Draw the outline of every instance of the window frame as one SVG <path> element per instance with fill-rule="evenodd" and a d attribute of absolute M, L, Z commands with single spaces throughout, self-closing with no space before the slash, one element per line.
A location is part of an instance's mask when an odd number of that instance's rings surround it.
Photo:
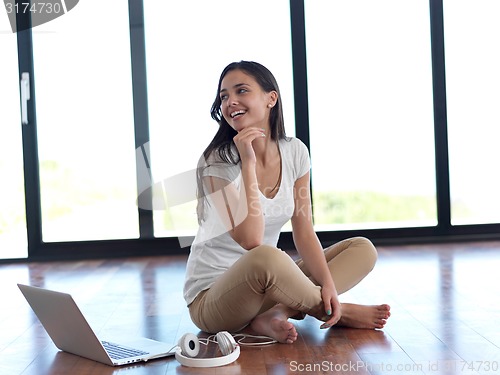
<path fill-rule="evenodd" d="M 36 124 L 36 77 L 33 66 L 32 30 L 22 26 L 32 24 L 28 14 L 19 13 L 17 17 L 18 29 L 22 30 L 17 33 L 19 68 L 19 79 L 22 72 L 29 72 L 31 77 L 31 99 L 28 103 L 29 126 L 22 127 L 26 209 L 26 222 L 28 234 L 28 260 L 101 258 L 105 257 L 149 255 L 186 254 L 190 249 L 180 247 L 178 237 L 154 238 L 152 211 L 138 208 L 140 235 L 139 239 L 43 243 L 41 235 L 40 185 L 39 179 Z M 486 224 L 452 225 L 450 210 L 450 187 L 446 100 L 446 89 L 443 8 L 443 0 L 429 0 L 430 14 L 433 93 L 436 173 L 437 215 L 438 225 L 430 227 L 369 229 L 317 232 L 319 239 L 325 246 L 342 239 L 354 236 L 366 236 L 378 244 L 399 244 L 469 240 L 485 240 L 500 239 L 500 223 Z M 129 0 L 132 75 L 136 149 L 149 142 L 148 111 L 143 1 Z M 295 135 L 310 147 L 307 87 L 307 50 L 305 32 L 304 0 L 290 0 L 290 12 L 294 102 L 296 124 Z M 294 247 L 291 232 L 283 232 L 279 242 L 280 247 L 290 249 Z M 0 259 L 0 262 L 14 262 L 14 259 Z M 136 159 L 136 170 L 139 177 L 138 164 Z M 146 195 L 144 199 L 152 199 Z"/>

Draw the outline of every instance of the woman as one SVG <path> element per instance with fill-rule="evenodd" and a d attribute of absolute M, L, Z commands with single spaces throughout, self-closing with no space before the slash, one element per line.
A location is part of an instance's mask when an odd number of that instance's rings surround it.
<path fill-rule="evenodd" d="M 282 343 L 294 343 L 298 333 L 288 318 L 301 319 L 307 314 L 323 322 L 321 329 L 337 325 L 370 329 L 383 328 L 391 312 L 387 304 L 371 306 L 339 303 L 338 295 L 350 289 L 365 277 L 374 266 L 377 256 L 376 250 L 370 241 L 359 237 L 342 241 L 323 250 L 313 227 L 309 183 L 310 160 L 306 146 L 298 139 L 285 136 L 283 113 L 279 88 L 273 75 L 267 68 L 255 62 L 243 61 L 229 64 L 222 72 L 210 114 L 219 124 L 219 129 L 201 158 L 198 170 L 198 217 L 200 226 L 188 259 L 184 295 L 193 321 L 201 330 L 213 333 L 224 330 L 236 332 L 246 328 L 254 333 L 269 336 Z M 294 243 L 301 259 L 295 262 L 284 252 L 276 247 L 281 228 L 291 218 Z"/>

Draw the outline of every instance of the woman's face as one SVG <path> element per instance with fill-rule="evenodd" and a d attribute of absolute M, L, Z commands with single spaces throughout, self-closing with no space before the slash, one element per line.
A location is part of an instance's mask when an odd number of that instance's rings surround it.
<path fill-rule="evenodd" d="M 221 88 L 219 93 L 221 100 L 221 110 L 225 119 L 232 128 L 238 132 L 248 127 L 257 127 L 265 129 L 269 129 L 269 115 L 271 107 L 275 105 L 277 97 L 277 93 L 273 91 L 269 93 L 265 92 L 253 77 L 240 70 L 230 70 L 224 77 L 221 83 Z"/>

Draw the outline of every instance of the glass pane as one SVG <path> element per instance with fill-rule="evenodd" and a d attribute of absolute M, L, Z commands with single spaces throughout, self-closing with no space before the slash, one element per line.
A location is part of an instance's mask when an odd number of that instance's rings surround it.
<path fill-rule="evenodd" d="M 17 51 L 17 35 L 12 33 L 7 17 L 3 15 L 0 18 L 0 50 L 2 54 L 0 61 L 0 175 L 1 182 L 0 187 L 0 259 L 11 258 L 22 258 L 27 257 L 27 238 L 25 213 L 22 138 L 20 112 Z"/>
<path fill-rule="evenodd" d="M 257 0 L 253 1 L 231 0 L 165 2 L 145 0 L 145 17 L 149 112 L 151 143 L 151 161 L 154 180 L 160 184 L 164 181 L 166 190 L 170 190 L 168 185 L 184 185 L 189 192 L 184 198 L 164 210 L 159 209 L 154 212 L 154 228 L 156 236 L 195 235 L 197 227 L 194 174 L 187 175 L 183 172 L 194 172 L 199 158 L 215 134 L 218 126 L 210 117 L 210 108 L 215 96 L 219 76 L 225 66 L 234 61 L 249 60 L 260 62 L 272 71 L 278 82 L 283 99 L 287 135 L 294 136 L 294 113 L 289 4 L 289 0 Z M 171 195 L 165 198 L 171 201 L 178 198 Z"/>
<path fill-rule="evenodd" d="M 36 81 L 43 234 L 43 240 L 47 242 L 132 238 L 138 237 L 137 197 L 130 57 L 130 46 L 127 2 L 89 0 L 81 2 L 68 14 L 35 28 L 33 38 Z"/>
<path fill-rule="evenodd" d="M 426 226 L 437 225 L 435 181 L 433 120 L 429 17 L 429 4 L 418 0 L 407 1 L 391 0 L 321 1 L 305 1 L 308 71 L 308 81 L 314 210 L 316 230 Z"/>
<path fill-rule="evenodd" d="M 500 101 L 500 55 L 497 47 L 500 42 L 500 24 L 498 20 L 500 13 L 500 2 L 493 0 L 455 0 L 444 2 L 444 21 L 446 60 L 446 75 L 450 170 L 451 215 L 453 224 L 500 223 L 500 175 L 498 171 L 498 162 L 500 158 L 500 149 L 497 144 L 500 137 L 500 113 L 498 109 Z"/>

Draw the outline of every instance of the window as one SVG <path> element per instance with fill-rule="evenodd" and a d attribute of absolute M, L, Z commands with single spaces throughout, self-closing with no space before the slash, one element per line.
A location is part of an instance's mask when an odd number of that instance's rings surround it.
<path fill-rule="evenodd" d="M 435 178 L 431 65 L 430 46 L 429 4 L 421 1 L 386 0 L 382 1 L 359 0 L 355 1 L 305 1 L 306 32 L 313 194 L 316 230 L 429 226 L 437 224 Z"/>
<path fill-rule="evenodd" d="M 66 15 L 33 29 L 34 66 L 36 79 L 38 138 L 39 146 L 43 241 L 47 242 L 134 238 L 139 237 L 137 206 L 137 192 L 135 162 L 135 150 L 130 59 L 130 44 L 127 2 L 105 2 L 89 0 L 79 3 L 77 8 Z"/>
<path fill-rule="evenodd" d="M 497 46 L 500 41 L 500 26 L 498 19 L 500 8 L 498 1 L 488 0 L 468 1 L 462 0 L 444 1 L 444 22 L 448 126 L 450 169 L 451 216 L 453 225 L 496 223 L 500 222 L 500 176 L 497 171 L 500 158 L 500 149 L 497 144 L 500 137 L 500 114 L 498 107 L 500 100 L 500 70 L 500 57 Z"/>
<path fill-rule="evenodd" d="M 145 21 L 149 112 L 151 144 L 151 162 L 154 180 L 158 183 L 164 182 L 165 191 L 171 191 L 170 187 L 180 188 L 185 195 L 183 199 L 166 195 L 167 209 L 157 209 L 154 213 L 154 230 L 157 237 L 195 234 L 197 227 L 194 171 L 200 156 L 215 134 L 218 125 L 210 118 L 210 107 L 215 97 L 218 80 L 224 67 L 233 61 L 250 60 L 260 62 L 272 71 L 278 82 L 283 97 L 287 135 L 294 135 L 294 116 L 289 4 L 287 0 L 266 1 L 220 0 L 205 2 L 162 2 L 146 0 L 144 5 Z"/>
<path fill-rule="evenodd" d="M 22 258 L 27 256 L 27 244 L 24 191 L 22 140 L 21 122 L 20 113 L 19 77 L 17 59 L 17 35 L 12 33 L 7 17 L 3 13 L 0 17 L 0 50 L 3 51 L 0 61 L 0 125 L 0 172 L 1 184 L 0 193 L 0 259 L 11 258 Z"/>

